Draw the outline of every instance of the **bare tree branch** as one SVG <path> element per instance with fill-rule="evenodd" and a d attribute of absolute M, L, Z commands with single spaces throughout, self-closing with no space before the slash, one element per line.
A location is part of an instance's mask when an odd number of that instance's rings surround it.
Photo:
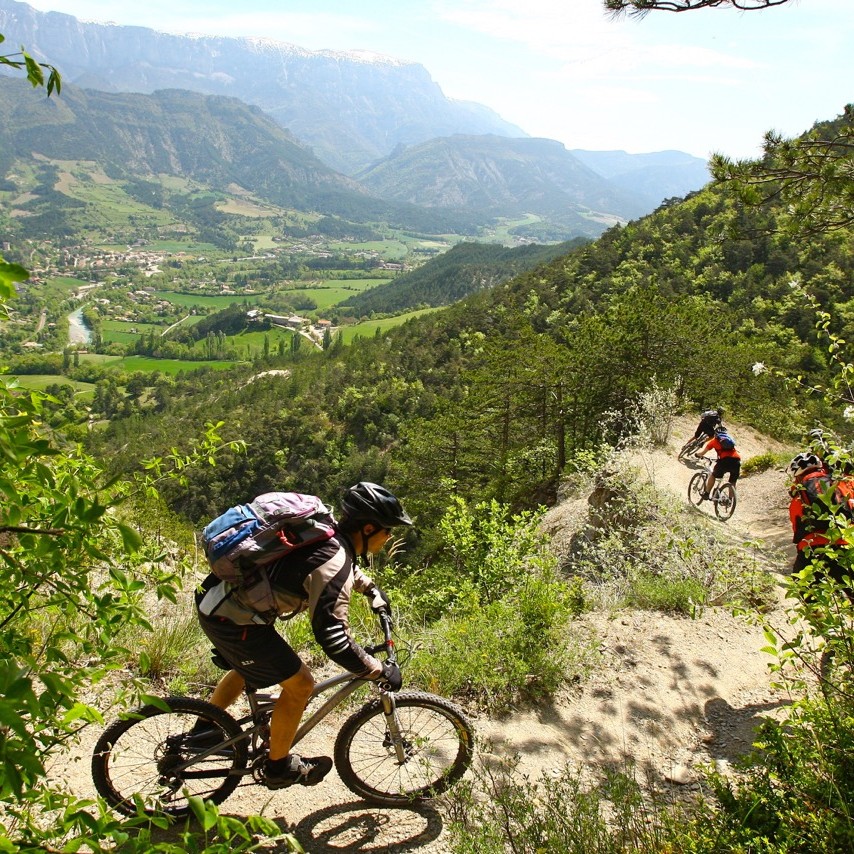
<path fill-rule="evenodd" d="M 637 17 L 641 17 L 652 11 L 682 12 L 715 7 L 730 6 L 741 11 L 755 11 L 785 4 L 790 0 L 603 0 L 606 11 L 615 17 L 627 14 Z"/>
<path fill-rule="evenodd" d="M 42 529 L 23 526 L 4 526 L 0 525 L 0 533 L 42 534 L 44 535 L 61 536 L 65 534 L 65 529 Z"/>

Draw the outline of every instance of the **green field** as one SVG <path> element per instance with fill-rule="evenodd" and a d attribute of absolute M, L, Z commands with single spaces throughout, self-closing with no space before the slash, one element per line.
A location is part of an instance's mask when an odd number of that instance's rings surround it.
<path fill-rule="evenodd" d="M 126 321 L 110 320 L 101 320 L 101 333 L 103 341 L 107 343 L 116 342 L 126 344 L 135 343 L 141 335 L 145 334 L 154 329 L 158 335 L 167 327 L 160 325 L 150 324 Z"/>
<path fill-rule="evenodd" d="M 218 360 L 214 361 L 193 361 L 170 359 L 161 359 L 139 356 L 127 356 L 119 359 L 110 365 L 111 368 L 117 368 L 129 372 L 159 372 L 172 375 L 207 368 L 222 370 L 234 367 L 235 362 Z"/>
<path fill-rule="evenodd" d="M 81 363 L 85 362 L 105 365 L 111 362 L 115 362 L 121 359 L 121 356 L 110 355 L 94 353 L 80 353 L 79 358 Z"/>
<path fill-rule="evenodd" d="M 63 375 L 6 375 L 12 376 L 17 379 L 21 387 L 33 390 L 44 391 L 48 386 L 57 384 L 70 385 L 74 387 L 76 394 L 84 396 L 93 396 L 95 387 L 94 384 L 82 382 L 74 381 Z"/>
<path fill-rule="evenodd" d="M 264 350 L 264 338 L 268 339 L 270 352 L 274 354 L 278 352 L 279 341 L 283 339 L 289 348 L 293 332 L 287 330 L 274 327 L 268 330 L 259 330 L 245 331 L 235 335 L 227 336 L 226 340 L 230 346 L 236 347 L 240 353 L 248 359 L 262 355 Z M 206 343 L 203 338 L 195 343 L 194 350 L 200 352 L 205 352 Z"/>
<path fill-rule="evenodd" d="M 56 276 L 46 280 L 48 284 L 52 286 L 68 292 L 74 291 L 83 286 L 91 285 L 90 282 L 78 278 L 63 276 Z"/>
<path fill-rule="evenodd" d="M 240 304 L 244 303 L 257 304 L 262 298 L 263 294 L 246 295 L 225 295 L 217 296 L 199 295 L 165 291 L 157 293 L 157 297 L 178 306 L 189 308 L 193 307 L 210 308 L 218 310 L 226 308 L 235 303 Z"/>
<path fill-rule="evenodd" d="M 389 279 L 370 279 L 360 280 L 354 279 L 352 280 L 330 280 L 322 285 L 314 286 L 307 288 L 300 288 L 288 289 L 287 294 L 299 294 L 311 299 L 316 303 L 318 311 L 326 310 L 345 299 L 381 284 L 387 283 Z"/>
<path fill-rule="evenodd" d="M 374 336 L 378 330 L 383 331 L 400 325 L 410 319 L 438 310 L 434 308 L 426 308 L 393 317 L 372 321 L 368 321 L 352 326 L 343 327 L 341 331 L 344 343 L 352 343 L 353 339 L 358 336 L 365 338 Z"/>
<path fill-rule="evenodd" d="M 387 261 L 402 261 L 407 255 L 409 250 L 406 244 L 402 240 L 394 239 L 387 239 L 378 241 L 353 242 L 343 241 L 329 241 L 329 249 L 350 254 L 355 251 L 375 252 Z"/>
<path fill-rule="evenodd" d="M 172 240 L 165 239 L 148 241 L 143 248 L 147 251 L 161 251 L 179 253 L 183 252 L 195 254 L 202 253 L 221 253 L 224 251 L 209 243 L 198 242 L 193 240 Z"/>

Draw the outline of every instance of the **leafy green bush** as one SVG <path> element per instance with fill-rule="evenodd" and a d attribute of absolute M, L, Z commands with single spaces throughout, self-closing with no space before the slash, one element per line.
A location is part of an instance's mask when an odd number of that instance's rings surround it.
<path fill-rule="evenodd" d="M 457 609 L 429 625 L 418 638 L 414 653 L 405 669 L 406 679 L 432 692 L 464 698 L 492 711 L 504 710 L 524 700 L 535 700 L 552 695 L 556 689 L 584 669 L 586 653 L 584 644 L 571 633 L 571 621 L 579 607 L 578 587 L 553 577 L 529 577 L 519 588 L 498 601 L 479 607 L 475 595 L 465 605 L 461 600 Z"/>
<path fill-rule="evenodd" d="M 383 567 L 376 577 L 383 586 L 394 590 L 396 601 L 407 603 L 407 610 L 412 620 L 429 623 L 458 607 L 473 608 L 475 603 L 486 605 L 494 602 L 523 585 L 529 575 L 551 567 L 555 562 L 547 550 L 547 539 L 538 527 L 543 511 L 512 514 L 508 507 L 494 500 L 470 506 L 459 496 L 453 498 L 438 525 L 438 533 L 443 546 L 430 564 L 414 571 L 394 565 Z"/>
<path fill-rule="evenodd" d="M 7 851 L 98 850 L 119 846 L 128 851 L 174 851 L 176 846 L 147 839 L 143 848 L 134 841 L 151 818 L 115 821 L 102 802 L 82 801 L 47 774 L 48 766 L 57 762 L 85 726 L 104 722 L 92 699 L 112 671 L 122 668 L 130 654 L 118 638 L 131 627 L 150 628 L 143 604 L 145 594 L 175 603 L 185 565 L 169 562 L 156 536 L 148 540 L 122 516 L 134 496 L 155 494 L 156 484 L 193 464 L 213 462 L 220 441 L 212 424 L 202 442 L 188 454 L 150 461 L 148 474 L 126 482 L 109 478 L 102 466 L 77 447 L 61 448 L 41 432 L 41 395 L 21 392 L 0 379 L 0 521 L 0 719 L 0 847 Z M 222 816 L 200 800 L 192 806 L 211 835 L 185 833 L 181 850 L 248 850 L 254 829 L 278 834 L 278 828 L 263 820 L 246 823 Z M 136 679 L 122 680 L 116 703 L 137 702 L 145 687 Z M 5 307 L 4 272 L 0 265 L 0 314 Z M 160 828 L 168 825 L 166 818 L 153 820 Z"/>
<path fill-rule="evenodd" d="M 757 474 L 773 468 L 783 468 L 789 460 L 792 455 L 769 452 L 767 452 L 749 458 L 742 463 L 741 471 L 741 475 L 746 477 L 753 474 Z"/>

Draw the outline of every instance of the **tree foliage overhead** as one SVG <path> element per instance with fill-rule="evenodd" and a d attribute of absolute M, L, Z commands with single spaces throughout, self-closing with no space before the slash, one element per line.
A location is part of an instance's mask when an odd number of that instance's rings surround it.
<path fill-rule="evenodd" d="M 818 123 L 807 134 L 789 140 L 772 131 L 765 135 L 763 158 L 757 161 L 733 161 L 721 155 L 714 155 L 711 165 L 716 180 L 731 184 L 745 204 L 760 206 L 779 201 L 781 208 L 780 225 L 795 235 L 814 236 L 849 227 L 854 223 L 854 105 L 847 105 L 843 113 L 835 121 Z"/>
<path fill-rule="evenodd" d="M 0 54 L 0 66 L 18 70 L 25 70 L 27 79 L 34 88 L 42 86 L 46 87 L 47 94 L 60 93 L 61 89 L 61 76 L 57 69 L 51 64 L 38 62 L 22 47 L 18 53 Z M 0 45 L 5 41 L 5 36 L 0 32 Z M 45 72 L 47 72 L 47 78 L 45 81 Z"/>

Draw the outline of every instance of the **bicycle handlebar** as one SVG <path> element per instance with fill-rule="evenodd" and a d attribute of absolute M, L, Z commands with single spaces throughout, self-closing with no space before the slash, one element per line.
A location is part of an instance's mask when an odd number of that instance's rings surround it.
<path fill-rule="evenodd" d="M 396 663 L 396 651 L 394 641 L 392 638 L 392 626 L 393 624 L 390 612 L 384 609 L 378 612 L 378 616 L 384 635 L 384 641 L 375 645 L 363 647 L 367 653 L 372 655 L 379 652 L 385 652 L 387 661 L 392 663 Z"/>

